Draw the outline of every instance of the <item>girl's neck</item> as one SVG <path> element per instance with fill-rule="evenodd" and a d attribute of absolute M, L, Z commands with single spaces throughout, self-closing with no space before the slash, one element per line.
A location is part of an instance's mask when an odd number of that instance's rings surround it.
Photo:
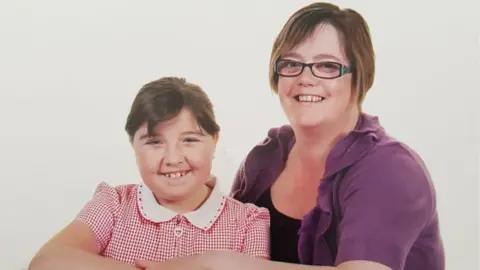
<path fill-rule="evenodd" d="M 204 203 L 209 197 L 213 189 L 205 184 L 198 190 L 192 194 L 185 198 L 181 200 L 168 200 L 158 199 L 158 196 L 154 196 L 157 198 L 157 202 L 164 207 L 165 207 L 178 214 L 182 214 L 194 211 L 201 207 Z"/>

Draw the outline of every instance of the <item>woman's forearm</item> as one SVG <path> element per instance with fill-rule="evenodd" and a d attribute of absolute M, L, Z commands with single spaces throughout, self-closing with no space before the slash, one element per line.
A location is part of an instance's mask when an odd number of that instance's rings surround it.
<path fill-rule="evenodd" d="M 285 263 L 267 260 L 258 258 L 254 258 L 246 255 L 234 252 L 219 252 L 221 253 L 214 252 L 207 256 L 206 256 L 204 261 L 201 257 L 199 259 L 201 264 L 213 270 L 285 270 L 339 270 L 339 268 L 326 266 L 314 266 L 297 264 Z"/>
<path fill-rule="evenodd" d="M 200 255 L 197 259 L 200 264 L 212 270 L 292 270 L 392 270 L 391 268 L 376 262 L 359 260 L 353 261 L 345 262 L 335 267 L 329 266 L 317 266 L 287 263 L 265 260 L 266 259 L 255 258 L 242 254 L 234 252 L 215 252 L 204 256 Z"/>
<path fill-rule="evenodd" d="M 340 270 L 336 267 L 322 266 L 316 266 L 297 264 L 279 262 L 259 259 L 255 258 L 247 258 L 239 264 L 232 264 L 230 267 L 229 265 L 228 270 L 243 270 L 247 269 L 252 270 Z M 227 268 L 223 268 L 222 270 L 226 270 Z M 221 269 L 211 269 L 214 270 L 219 270 Z"/>
<path fill-rule="evenodd" d="M 134 270 L 139 269 L 134 266 L 108 258 L 103 257 L 99 255 L 86 252 L 77 248 L 69 247 L 59 247 L 41 252 L 33 258 L 29 266 L 28 270 L 63 270 L 67 269 L 72 270 L 83 270 L 87 269 L 92 270 Z"/>

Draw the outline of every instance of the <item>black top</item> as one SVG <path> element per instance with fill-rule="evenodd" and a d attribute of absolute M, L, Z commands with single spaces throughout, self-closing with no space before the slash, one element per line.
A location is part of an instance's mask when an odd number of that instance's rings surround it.
<path fill-rule="evenodd" d="M 297 246 L 299 237 L 298 232 L 301 225 L 301 220 L 289 217 L 276 210 L 272 202 L 270 191 L 269 189 L 259 197 L 255 205 L 267 208 L 270 212 L 271 219 L 270 236 L 270 246 L 271 250 L 270 252 L 271 260 L 276 261 L 292 263 L 300 263 L 298 255 L 298 250 Z"/>

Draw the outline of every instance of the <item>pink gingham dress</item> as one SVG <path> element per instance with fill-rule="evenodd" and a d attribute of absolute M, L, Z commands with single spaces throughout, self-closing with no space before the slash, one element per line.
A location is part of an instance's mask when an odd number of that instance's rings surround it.
<path fill-rule="evenodd" d="M 257 207 L 252 204 L 244 204 L 220 192 L 213 180 L 213 191 L 204 204 L 196 211 L 180 215 L 158 204 L 152 192 L 143 184 L 122 185 L 113 187 L 102 181 L 97 187 L 93 197 L 85 206 L 75 219 L 86 224 L 93 230 L 101 255 L 124 262 L 134 264 L 136 260 L 163 261 L 182 256 L 187 256 L 214 250 L 226 250 L 240 252 L 255 257 L 269 259 L 269 235 L 270 217 L 267 209 Z"/>

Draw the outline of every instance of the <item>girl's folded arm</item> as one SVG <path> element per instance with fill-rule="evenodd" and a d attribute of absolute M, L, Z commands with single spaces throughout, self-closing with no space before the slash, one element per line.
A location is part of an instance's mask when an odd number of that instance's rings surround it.
<path fill-rule="evenodd" d="M 62 270 L 66 269 L 73 270 L 82 270 L 86 269 L 93 270 L 106 270 L 110 269 L 121 270 L 133 270 L 138 268 L 131 265 L 98 255 L 99 251 L 95 236 L 89 226 L 82 222 L 78 221 L 74 221 L 57 234 L 42 247 L 32 260 L 29 266 L 28 270 Z"/>
<path fill-rule="evenodd" d="M 132 265 L 128 265 L 100 255 L 106 247 L 110 241 L 111 235 L 117 218 L 119 206 L 121 205 L 122 192 L 102 181 L 97 187 L 91 200 L 89 200 L 77 216 L 74 221 L 58 233 L 43 246 L 30 263 L 29 270 L 68 270 L 85 269 L 94 270 L 99 269 L 106 270 L 111 269 L 120 270 L 137 269 Z"/>

